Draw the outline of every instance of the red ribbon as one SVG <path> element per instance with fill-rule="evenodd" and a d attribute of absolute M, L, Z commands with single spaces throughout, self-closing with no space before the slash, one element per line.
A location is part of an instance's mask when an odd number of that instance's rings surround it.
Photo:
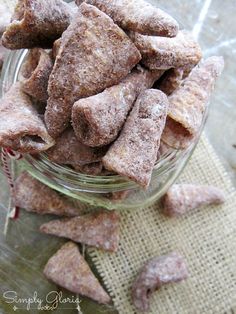
<path fill-rule="evenodd" d="M 18 160 L 22 158 L 22 156 L 20 153 L 16 152 L 9 148 L 2 148 L 1 153 L 1 157 L 3 169 L 3 171 L 7 179 L 10 191 L 11 196 L 11 200 L 12 208 L 10 208 L 9 217 L 13 219 L 17 219 L 19 216 L 19 207 L 15 206 L 13 201 L 14 199 L 14 194 L 13 196 L 14 190 L 14 181 L 13 177 L 9 164 L 9 162 L 11 159 Z"/>

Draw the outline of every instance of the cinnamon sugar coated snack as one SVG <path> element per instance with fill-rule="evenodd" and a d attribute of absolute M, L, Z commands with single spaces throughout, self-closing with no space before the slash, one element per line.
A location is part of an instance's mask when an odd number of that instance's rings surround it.
<path fill-rule="evenodd" d="M 215 82 L 222 69 L 223 61 L 219 56 L 199 63 L 202 55 L 200 46 L 188 31 L 179 29 L 178 23 L 166 13 L 143 0 L 77 0 L 73 7 L 60 0 L 42 0 L 18 0 L 12 19 L 3 36 L 3 42 L 9 49 L 38 47 L 31 50 L 26 61 L 21 70 L 21 97 L 30 102 L 40 123 L 40 132 L 35 132 L 29 118 L 25 127 L 22 131 L 22 123 L 15 119 L 15 129 L 20 128 L 15 139 L 7 128 L 8 137 L 1 141 L 2 145 L 24 153 L 31 153 L 45 151 L 49 160 L 60 165 L 70 167 L 77 172 L 89 176 L 105 176 L 119 174 L 134 181 L 144 188 L 148 188 L 154 166 L 161 157 L 159 149 L 160 140 L 170 149 L 186 149 L 199 134 L 206 105 Z M 170 105 L 167 118 L 163 109 L 156 121 L 151 108 L 154 104 L 148 104 L 145 118 L 138 110 L 143 93 L 159 95 L 163 100 L 165 96 L 160 93 L 160 89 L 169 97 Z M 148 101 L 148 96 L 143 96 L 143 110 Z M 41 49 L 47 47 L 53 48 L 49 53 Z M 11 107 L 4 101 L 10 111 Z M 151 87 L 156 91 L 148 91 Z"/>
<path fill-rule="evenodd" d="M 46 265 L 44 269 L 44 274 L 47 278 L 55 283 L 60 286 L 74 293 L 91 298 L 99 303 L 104 304 L 108 304 L 111 300 L 109 296 L 103 288 L 95 276 L 92 272 L 89 266 L 83 257 L 80 253 L 77 245 L 72 242 L 68 242 L 61 247 L 49 260 Z"/>
<path fill-rule="evenodd" d="M 203 61 L 191 71 L 190 75 L 186 78 L 176 91 L 170 95 L 169 100 L 170 105 L 169 106 L 168 116 L 166 126 L 163 133 L 162 140 L 170 146 L 177 148 L 184 148 L 188 146 L 191 141 L 197 136 L 202 122 L 202 117 L 216 82 L 222 71 L 224 66 L 224 61 L 222 57 L 215 57 L 213 56 Z"/>
<path fill-rule="evenodd" d="M 81 210 L 77 207 L 72 204 L 68 199 L 62 196 L 58 193 L 34 178 L 26 172 L 22 172 L 20 176 L 16 180 L 14 186 L 14 202 L 16 206 L 23 208 L 28 211 L 43 215 L 45 214 L 49 214 L 61 216 L 76 216 L 81 214 Z"/>
<path fill-rule="evenodd" d="M 106 147 L 98 148 L 92 148 L 85 145 L 80 142 L 77 138 L 72 128 L 68 128 L 68 129 L 64 131 L 60 137 L 56 139 L 56 144 L 46 152 L 48 158 L 52 161 L 59 164 L 70 165 L 76 168 L 82 167 L 86 165 L 95 163 L 96 162 L 100 162 L 102 158 L 106 153 L 107 149 Z"/>
<path fill-rule="evenodd" d="M 124 176 L 134 181 L 144 188 L 148 187 L 150 182 L 153 168 L 155 164 L 160 143 L 161 134 L 165 125 L 168 107 L 168 101 L 166 95 L 160 91 L 152 89 L 141 92 L 132 110 L 119 137 L 110 148 L 103 159 L 103 163 L 106 168 Z"/>
<path fill-rule="evenodd" d="M 38 48 L 33 48 L 35 49 L 30 50 L 29 54 L 26 60 L 21 69 L 21 74 L 20 72 L 21 77 L 22 87 L 23 91 L 38 101 L 42 102 L 46 102 L 48 98 L 47 88 L 48 84 L 49 74 L 50 76 L 53 66 L 53 62 L 51 56 L 47 52 L 42 49 Z"/>
<path fill-rule="evenodd" d="M 163 72 L 159 71 L 153 72 L 140 68 L 133 71 L 117 85 L 111 87 L 99 94 L 79 100 L 73 105 L 72 116 L 73 127 L 79 140 L 85 144 L 94 147 L 107 145 L 114 141 L 117 137 L 125 122 L 126 118 L 138 95 L 144 90 L 152 87 L 154 82 L 160 77 Z"/>
<path fill-rule="evenodd" d="M 120 27 L 126 30 L 130 30 L 138 32 L 142 34 L 151 35 L 161 36 L 172 37 L 176 36 L 179 27 L 177 21 L 172 17 L 160 9 L 153 6 L 146 1 L 142 0 L 86 0 L 86 2 L 98 7 L 101 10 L 111 17 Z M 78 6 L 81 2 L 81 0 L 77 0 Z"/>
<path fill-rule="evenodd" d="M 182 68 L 172 68 L 164 73 L 163 77 L 161 78 L 159 83 L 158 83 L 157 87 L 167 95 L 169 96 L 170 95 L 179 87 L 182 81 L 184 74 L 184 69 Z"/>
<path fill-rule="evenodd" d="M 149 303 L 150 294 L 156 290 L 161 288 L 165 284 L 173 283 L 181 281 L 188 277 L 188 271 L 185 259 L 177 252 L 173 252 L 163 256 L 153 258 L 144 265 L 135 281 L 134 282 L 132 288 L 132 300 L 135 307 L 138 311 L 147 312 L 149 311 L 150 304 Z"/>
<path fill-rule="evenodd" d="M 73 11 L 69 5 L 62 0 L 18 0 L 14 13 L 11 19 L 11 24 L 6 29 L 2 38 L 4 46 L 9 49 L 16 49 L 40 47 L 43 48 L 50 48 L 55 40 L 61 36 L 61 35 L 66 29 L 70 23 L 73 16 Z"/>
<path fill-rule="evenodd" d="M 188 65 L 195 65 L 201 60 L 202 54 L 199 44 L 195 41 L 190 32 L 183 30 L 178 32 L 177 36 L 173 38 L 169 38 L 152 36 L 146 36 L 136 33 L 130 33 L 129 35 L 141 53 L 142 57 L 142 63 L 150 69 L 168 69 L 174 67 L 182 67 Z"/>
<path fill-rule="evenodd" d="M 67 238 L 76 242 L 99 248 L 106 251 L 110 251 L 114 252 L 118 250 L 119 238 L 119 215 L 114 212 L 110 212 L 102 211 L 98 213 L 94 213 L 67 219 L 55 220 L 49 222 L 44 224 L 40 227 L 40 231 L 49 234 L 61 237 Z"/>
<path fill-rule="evenodd" d="M 49 148 L 54 145 L 54 140 L 49 135 L 43 122 L 33 106 L 30 97 L 22 91 L 21 83 L 18 82 L 13 85 L 0 101 L 0 146 L 5 147 L 9 147 L 14 150 L 24 153 L 35 153 L 47 150 Z"/>
<path fill-rule="evenodd" d="M 163 198 L 163 213 L 168 216 L 172 217 L 173 216 L 180 216 L 193 210 L 201 206 L 208 205 L 214 205 L 221 204 L 225 202 L 225 197 L 223 191 L 217 187 L 204 185 L 184 184 L 175 184 L 169 189 Z"/>
<path fill-rule="evenodd" d="M 68 28 L 63 34 L 61 40 L 61 44 L 49 82 L 48 90 L 49 94 L 49 98 L 45 116 L 45 119 L 49 134 L 55 137 L 59 136 L 68 125 L 71 117 L 71 110 L 74 102 L 81 98 L 87 97 L 103 91 L 104 89 L 120 82 L 141 59 L 140 53 L 123 30 L 122 30 L 105 14 L 95 7 L 82 3 L 72 22 Z"/>

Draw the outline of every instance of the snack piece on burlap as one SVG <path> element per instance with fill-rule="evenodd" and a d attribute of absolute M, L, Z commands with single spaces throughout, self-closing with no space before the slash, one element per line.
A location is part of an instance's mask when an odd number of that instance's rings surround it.
<path fill-rule="evenodd" d="M 11 18 L 11 13 L 8 7 L 5 3 L 1 3 L 0 6 L 0 37 L 1 37 L 6 28 L 10 22 Z"/>
<path fill-rule="evenodd" d="M 45 50 L 38 48 L 33 48 L 29 53 L 26 60 L 21 69 L 20 75 L 20 79 L 22 83 L 22 88 L 24 92 L 31 96 L 35 99 L 41 102 L 46 102 L 48 98 L 47 90 L 49 77 L 53 67 L 53 61 L 51 57 Z"/>
<path fill-rule="evenodd" d="M 102 157 L 106 154 L 107 148 L 106 147 L 96 148 L 92 148 L 85 145 L 80 142 L 77 138 L 72 128 L 69 128 L 63 132 L 61 136 L 56 139 L 56 144 L 46 152 L 49 159 L 54 162 L 60 164 L 71 165 L 75 167 L 80 167 L 89 164 L 101 161 Z"/>
<path fill-rule="evenodd" d="M 6 29 L 2 37 L 4 46 L 9 49 L 16 49 L 40 47 L 43 48 L 48 48 L 52 47 L 54 41 L 61 36 L 61 34 L 68 28 L 73 16 L 73 9 L 68 4 L 61 0 L 18 0 L 14 13 L 11 19 L 11 24 Z"/>
<path fill-rule="evenodd" d="M 178 32 L 177 36 L 173 38 L 169 38 L 152 36 L 146 36 L 136 33 L 130 32 L 129 36 L 133 41 L 141 53 L 142 57 L 142 64 L 143 64 L 150 69 L 154 70 L 157 69 L 166 69 L 182 67 L 191 65 L 195 65 L 201 60 L 202 54 L 199 44 L 195 41 L 190 32 L 183 30 Z"/>
<path fill-rule="evenodd" d="M 166 95 L 170 95 L 180 86 L 182 82 L 190 73 L 194 67 L 196 65 L 190 65 L 178 68 L 172 68 L 166 71 L 162 76 L 156 83 L 154 87 L 159 89 L 163 91 Z"/>
<path fill-rule="evenodd" d="M 188 271 L 185 259 L 177 252 L 173 252 L 166 255 L 160 257 L 156 257 L 152 259 L 144 265 L 139 274 L 132 287 L 132 300 L 134 305 L 136 309 L 140 311 L 145 312 L 149 311 L 149 300 L 150 294 L 159 289 L 164 285 L 169 283 L 173 283 L 181 281 L 188 277 Z"/>
<path fill-rule="evenodd" d="M 67 219 L 55 220 L 49 222 L 44 224 L 40 228 L 41 232 L 61 237 L 67 238 L 76 242 L 99 248 L 103 250 L 114 252 L 118 250 L 119 240 L 119 216 L 116 212 L 112 211 L 103 211 L 96 213 L 92 213 L 82 216 Z"/>
<path fill-rule="evenodd" d="M 163 213 L 168 216 L 172 217 L 173 216 L 179 216 L 191 211 L 201 206 L 208 205 L 214 205 L 221 204 L 225 202 L 225 197 L 223 191 L 217 187 L 204 185 L 184 184 L 175 184 L 169 189 L 163 198 Z"/>
<path fill-rule="evenodd" d="M 108 304 L 111 300 L 109 296 L 103 288 L 91 270 L 89 266 L 83 257 L 80 253 L 77 245 L 72 242 L 67 242 L 50 258 L 46 265 L 44 269 L 44 274 L 47 278 L 55 283 L 60 286 L 74 293 L 91 298 L 99 303 L 104 304 Z"/>
<path fill-rule="evenodd" d="M 72 22 L 68 28 L 63 34 L 61 40 L 61 44 L 49 82 L 48 92 L 50 97 L 49 98 L 45 116 L 45 120 L 50 134 L 54 137 L 60 135 L 67 126 L 70 120 L 72 107 L 75 101 L 81 98 L 88 97 L 98 93 L 111 86 L 120 82 L 141 59 L 140 54 L 135 46 L 126 34 L 105 14 L 94 6 L 83 3 L 79 8 Z"/>
<path fill-rule="evenodd" d="M 177 148 L 185 148 L 189 146 L 191 142 L 198 134 L 201 126 L 203 115 L 206 109 L 206 107 L 217 79 L 220 75 L 224 66 L 224 61 L 222 57 L 210 57 L 201 63 L 192 70 L 190 74 L 182 83 L 178 89 L 169 96 L 169 110 L 165 128 L 161 139 L 170 146 Z"/>
<path fill-rule="evenodd" d="M 143 0 L 86 0 L 86 2 L 98 7 L 101 10 L 111 17 L 120 27 L 126 30 L 130 30 L 138 32 L 143 34 L 150 35 L 173 37 L 177 35 L 179 27 L 177 21 L 172 17 L 168 14 L 160 9 Z M 81 0 L 77 0 L 78 6 L 81 2 Z"/>
<path fill-rule="evenodd" d="M 171 95 L 181 84 L 183 79 L 184 71 L 184 69 L 182 68 L 172 68 L 164 73 L 163 77 L 161 77 L 160 82 L 157 82 L 157 88 L 164 92 L 167 96 Z"/>
<path fill-rule="evenodd" d="M 160 77 L 163 72 L 159 71 L 152 72 L 141 68 L 135 70 L 117 85 L 108 88 L 100 94 L 79 100 L 73 105 L 72 114 L 72 122 L 75 133 L 79 140 L 85 144 L 94 147 L 107 145 L 114 141 L 117 137 L 124 124 L 128 114 L 134 103 L 138 95 L 144 90 L 152 87 L 155 81 Z"/>
<path fill-rule="evenodd" d="M 23 172 L 16 180 L 14 186 L 14 201 L 15 205 L 24 209 L 30 212 L 34 212 L 38 214 L 51 214 L 61 216 L 76 216 L 82 213 L 81 212 L 80 208 L 74 206 L 70 201 L 39 181 L 35 179 L 26 172 Z"/>
<path fill-rule="evenodd" d="M 30 97 L 22 91 L 20 83 L 15 83 L 3 97 L 0 101 L 0 146 L 7 147 L 22 153 L 35 153 L 46 150 L 54 145 L 54 140 L 50 137 L 42 120 L 41 120 L 32 104 Z"/>
<path fill-rule="evenodd" d="M 150 182 L 153 168 L 155 164 L 160 143 L 160 138 L 164 128 L 168 109 L 168 100 L 165 94 L 157 90 L 151 89 L 145 91 L 140 94 L 118 138 L 109 149 L 107 153 L 103 158 L 103 163 L 106 168 L 126 177 L 137 183 L 144 188 L 148 187 Z"/>

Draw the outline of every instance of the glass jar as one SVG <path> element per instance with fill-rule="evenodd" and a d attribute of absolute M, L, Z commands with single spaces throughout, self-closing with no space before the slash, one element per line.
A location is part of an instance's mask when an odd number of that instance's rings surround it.
<path fill-rule="evenodd" d="M 99 176 L 92 176 L 79 173 L 65 166 L 59 165 L 52 162 L 42 153 L 36 156 L 30 155 L 25 155 L 20 161 L 15 161 L 17 168 L 21 171 L 26 170 L 34 177 L 52 188 L 66 195 L 89 205 L 107 208 L 108 209 L 131 209 L 145 207 L 149 206 L 160 198 L 175 181 L 182 171 L 187 163 L 197 144 L 199 137 L 185 150 L 168 149 L 164 154 L 160 156 L 155 166 L 152 176 L 151 184 L 147 190 L 143 190 L 138 185 L 119 175 Z M 9 89 L 12 84 L 18 80 L 20 70 L 25 58 L 27 54 L 27 50 L 9 52 L 6 58 L 2 73 L 2 89 L 1 91 L 2 95 Z M 202 123 L 201 132 L 204 127 L 207 115 L 207 109 Z"/>

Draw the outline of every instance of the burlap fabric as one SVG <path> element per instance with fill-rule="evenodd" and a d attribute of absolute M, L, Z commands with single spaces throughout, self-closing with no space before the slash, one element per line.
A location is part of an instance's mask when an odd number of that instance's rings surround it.
<path fill-rule="evenodd" d="M 179 251 L 186 257 L 189 267 L 190 278 L 184 282 L 163 287 L 151 296 L 151 314 L 170 314 L 174 313 L 187 314 L 210 314 L 233 313 L 236 308 L 236 193 L 222 165 L 205 136 L 202 137 L 198 146 L 188 165 L 178 181 L 205 184 L 212 184 L 224 189 L 227 194 L 227 203 L 222 206 L 201 208 L 186 216 L 176 219 L 165 218 L 161 213 L 160 205 L 156 204 L 148 208 L 121 212 L 121 238 L 119 250 L 116 254 L 104 253 L 97 250 L 89 249 L 89 253 L 106 287 L 113 299 L 115 306 L 120 314 L 132 314 L 136 313 L 131 303 L 130 293 L 131 285 L 138 271 L 145 261 L 154 256 L 165 254 L 173 250 Z M 0 0 L 0 2 L 6 2 L 10 8 L 14 7 L 15 0 Z"/>
<path fill-rule="evenodd" d="M 203 135 L 198 146 L 189 163 L 178 181 L 205 184 L 213 184 L 225 190 L 227 197 L 227 203 L 222 206 L 201 208 L 186 216 L 175 219 L 165 218 L 161 213 L 161 208 L 157 203 L 151 207 L 130 212 L 125 211 L 121 213 L 121 238 L 119 250 L 116 254 L 108 254 L 94 250 L 88 250 L 109 292 L 113 298 L 116 307 L 121 314 L 132 314 L 136 313 L 131 303 L 130 293 L 131 285 L 141 266 L 151 257 L 165 254 L 173 250 L 179 251 L 186 257 L 189 267 L 190 278 L 184 282 L 164 287 L 154 294 L 151 299 L 151 314 L 170 314 L 174 313 L 187 314 L 211 314 L 225 313 L 233 309 L 236 304 L 236 193 L 222 165 L 205 136 Z"/>

